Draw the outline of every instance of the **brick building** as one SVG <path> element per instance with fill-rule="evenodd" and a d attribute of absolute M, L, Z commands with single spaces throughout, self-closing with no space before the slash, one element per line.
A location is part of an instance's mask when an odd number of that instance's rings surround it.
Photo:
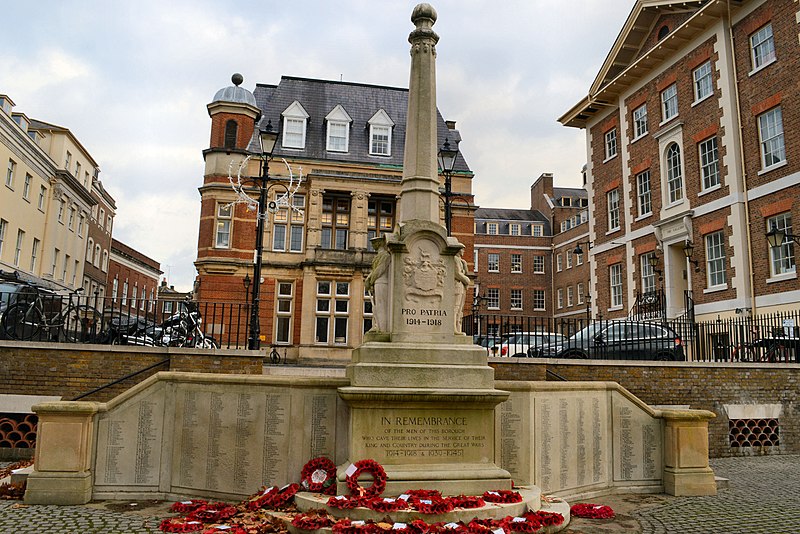
<path fill-rule="evenodd" d="M 791 200 L 800 194 L 800 128 L 800 96 L 796 74 L 800 65 L 799 4 L 792 0 L 748 0 L 725 2 L 669 2 L 638 0 L 587 95 L 559 120 L 565 125 L 585 129 L 587 146 L 587 189 L 593 215 L 588 226 L 593 247 L 589 254 L 595 310 L 611 318 L 630 314 L 641 294 L 663 291 L 667 318 L 695 315 L 699 319 L 743 313 L 761 313 L 799 306 L 800 294 L 792 240 L 770 248 L 765 235 L 772 226 L 792 234 L 792 218 L 798 209 Z"/>
<path fill-rule="evenodd" d="M 585 317 L 589 279 L 588 266 L 583 260 L 584 256 L 574 253 L 579 244 L 586 250 L 588 237 L 588 204 L 586 191 L 581 188 L 554 187 L 552 174 L 544 173 L 530 187 L 530 210 L 514 209 L 478 208 L 475 213 L 475 239 L 473 259 L 473 271 L 475 275 L 475 305 L 478 313 L 489 317 L 487 326 L 482 326 L 481 333 L 505 333 L 503 327 L 491 319 L 492 315 L 511 317 L 534 317 L 534 321 L 575 316 Z"/>
<path fill-rule="evenodd" d="M 90 298 L 96 295 L 99 308 L 108 292 L 107 283 L 111 250 L 113 222 L 116 209 L 115 201 L 104 187 L 96 174 L 91 180 L 91 194 L 95 203 L 86 222 L 88 226 L 88 236 L 85 260 L 83 286 L 86 293 Z"/>
<path fill-rule="evenodd" d="M 286 346 L 291 358 L 320 358 L 349 359 L 351 350 L 361 344 L 363 332 L 371 327 L 371 304 L 365 296 L 364 281 L 375 255 L 368 239 L 394 230 L 398 220 L 396 211 L 403 165 L 408 89 L 283 76 L 278 85 L 257 85 L 253 94 L 237 85 L 221 89 L 207 107 L 211 118 L 210 147 L 204 151 L 205 175 L 200 192 L 202 201 L 197 260 L 197 295 L 200 301 L 249 302 L 247 282 L 253 278 L 256 214 L 237 200 L 228 175 L 241 173 L 244 179 L 261 175 L 258 131 L 269 125 L 281 129 L 269 166 L 270 184 L 268 199 L 276 202 L 288 190 L 290 169 L 295 177 L 302 172 L 303 182 L 288 205 L 277 205 L 268 215 L 264 235 L 263 269 L 261 283 L 260 329 L 265 342 Z M 462 156 L 458 157 L 453 175 L 453 235 L 466 245 L 465 259 L 471 259 L 473 228 L 471 182 L 473 175 Z M 214 336 L 227 343 L 237 327 L 222 316 L 213 317 L 206 313 L 204 318 Z M 460 142 L 460 135 L 453 122 L 446 122 L 438 115 L 438 145 Z M 255 185 L 244 189 L 252 199 L 259 196 Z M 244 328 L 236 341 L 243 342 Z"/>
<path fill-rule="evenodd" d="M 162 273 L 159 263 L 131 247 L 112 238 L 109 263 L 108 282 L 110 289 L 110 300 L 106 299 L 105 306 L 119 312 L 136 316 L 154 312 L 156 303 L 159 280 Z"/>

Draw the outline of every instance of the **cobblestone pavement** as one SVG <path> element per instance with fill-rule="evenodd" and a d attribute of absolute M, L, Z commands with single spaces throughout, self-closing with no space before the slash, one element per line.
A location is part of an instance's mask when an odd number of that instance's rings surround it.
<path fill-rule="evenodd" d="M 612 506 L 617 516 L 610 520 L 595 520 L 573 519 L 564 534 L 598 534 L 610 532 L 639 532 L 647 534 L 688 533 L 742 533 L 787 534 L 800 533 L 800 455 L 774 455 L 715 459 L 710 462 L 717 476 L 729 479 L 729 486 L 712 497 L 675 497 L 664 495 L 614 495 L 592 498 L 590 502 Z"/>
<path fill-rule="evenodd" d="M 800 533 L 800 456 L 780 456 L 743 457 L 711 460 L 716 475 L 730 479 L 729 487 L 713 497 L 674 497 L 663 495 L 615 495 L 593 498 L 591 502 L 610 505 L 618 515 L 612 520 L 573 519 L 564 534 L 599 534 L 611 532 L 638 532 L 650 534 L 673 533 Z M 169 503 L 153 501 L 96 502 L 83 506 L 26 506 L 18 501 L 0 501 L 0 533 L 31 534 L 158 534 L 158 522 L 169 514 Z"/>

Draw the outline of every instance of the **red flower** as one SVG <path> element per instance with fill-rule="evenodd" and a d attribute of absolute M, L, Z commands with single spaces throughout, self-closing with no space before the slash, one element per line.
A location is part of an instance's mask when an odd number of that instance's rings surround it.
<path fill-rule="evenodd" d="M 327 506 L 338 509 L 352 509 L 361 506 L 363 499 L 359 497 L 349 496 L 337 496 L 333 497 L 330 497 L 327 502 Z"/>
<path fill-rule="evenodd" d="M 352 521 L 349 519 L 343 519 L 332 525 L 332 532 L 335 534 L 372 534 L 378 530 L 377 526 L 371 521 Z"/>
<path fill-rule="evenodd" d="M 216 502 L 201 506 L 188 515 L 186 519 L 201 521 L 204 523 L 212 523 L 226 520 L 236 514 L 237 512 L 236 508 L 225 503 L 221 502 Z"/>
<path fill-rule="evenodd" d="M 363 504 L 373 510 L 384 513 L 391 512 L 408 508 L 408 504 L 404 499 L 390 498 L 374 498 Z"/>
<path fill-rule="evenodd" d="M 563 516 L 557 513 L 543 511 L 541 510 L 535 512 L 529 512 L 522 515 L 529 520 L 534 519 L 538 520 L 542 526 L 556 526 L 562 524 L 564 520 Z"/>
<path fill-rule="evenodd" d="M 411 498 L 410 500 L 413 507 L 420 512 L 426 514 L 438 514 L 447 513 L 453 510 L 454 507 L 452 502 L 448 499 L 440 497 L 431 497 L 426 499 Z"/>
<path fill-rule="evenodd" d="M 174 513 L 186 514 L 191 512 L 202 506 L 207 504 L 207 501 L 200 499 L 193 499 L 191 500 L 176 502 L 170 507 L 170 511 Z"/>
<path fill-rule="evenodd" d="M 385 471 L 381 465 L 372 459 L 358 460 L 348 468 L 346 476 L 346 483 L 352 494 L 360 497 L 365 496 L 371 497 L 380 495 L 386 487 L 387 477 Z M 369 488 L 365 488 L 360 485 L 358 481 L 360 475 L 366 472 L 371 474 L 373 478 L 373 483 Z"/>
<path fill-rule="evenodd" d="M 615 516 L 613 509 L 608 506 L 586 503 L 580 503 L 572 506 L 570 510 L 571 515 L 575 517 L 597 519 L 607 519 L 612 518 Z"/>
<path fill-rule="evenodd" d="M 494 519 L 473 519 L 467 526 L 468 530 L 470 534 L 488 534 L 495 530 L 499 527 L 502 526 L 500 522 Z"/>
<path fill-rule="evenodd" d="M 450 497 L 450 501 L 451 501 L 454 507 L 459 508 L 471 509 L 476 508 L 480 508 L 485 506 L 485 502 L 483 498 L 475 496 L 470 496 L 460 495 L 458 496 Z"/>
<path fill-rule="evenodd" d="M 308 530 L 315 530 L 330 526 L 332 523 L 331 519 L 325 515 L 311 514 L 299 514 L 293 518 L 291 524 L 299 529 Z"/>
<path fill-rule="evenodd" d="M 317 492 L 323 492 L 331 495 L 335 494 L 336 488 L 335 484 L 336 474 L 336 466 L 328 457 L 319 457 L 309 461 L 303 468 L 301 472 L 301 486 L 308 491 Z"/>
<path fill-rule="evenodd" d="M 158 528 L 164 532 L 193 532 L 201 530 L 203 527 L 203 522 L 195 520 L 190 520 L 187 518 L 169 518 L 161 521 Z"/>
<path fill-rule="evenodd" d="M 203 534 L 248 534 L 246 530 L 240 526 L 236 525 L 228 526 L 230 525 L 216 525 L 203 531 Z"/>
<path fill-rule="evenodd" d="M 509 490 L 496 490 L 494 491 L 488 491 L 483 494 L 483 498 L 486 502 L 499 503 L 517 503 L 522 501 L 522 496 L 517 492 Z"/>

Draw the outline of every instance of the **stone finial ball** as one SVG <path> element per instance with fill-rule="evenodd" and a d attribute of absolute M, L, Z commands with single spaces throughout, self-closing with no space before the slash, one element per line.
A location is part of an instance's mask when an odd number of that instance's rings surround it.
<path fill-rule="evenodd" d="M 243 76 L 239 73 L 234 73 L 231 78 L 232 83 L 237 87 L 243 83 Z"/>
<path fill-rule="evenodd" d="M 412 23 L 416 23 L 417 20 L 421 18 L 426 18 L 432 20 L 434 23 L 437 19 L 437 13 L 435 9 L 430 4 L 426 3 L 421 3 L 416 6 L 412 12 L 411 19 Z"/>

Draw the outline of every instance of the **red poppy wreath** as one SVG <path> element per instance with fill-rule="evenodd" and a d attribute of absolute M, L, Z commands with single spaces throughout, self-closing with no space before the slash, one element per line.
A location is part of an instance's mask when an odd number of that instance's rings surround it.
<path fill-rule="evenodd" d="M 371 497 L 380 495 L 385 490 L 387 478 L 385 471 L 381 465 L 372 459 L 364 459 L 356 462 L 349 467 L 346 472 L 346 482 L 348 487 L 353 495 Z M 372 475 L 373 479 L 373 483 L 370 487 L 365 488 L 359 484 L 359 477 L 364 473 L 368 473 Z"/>

